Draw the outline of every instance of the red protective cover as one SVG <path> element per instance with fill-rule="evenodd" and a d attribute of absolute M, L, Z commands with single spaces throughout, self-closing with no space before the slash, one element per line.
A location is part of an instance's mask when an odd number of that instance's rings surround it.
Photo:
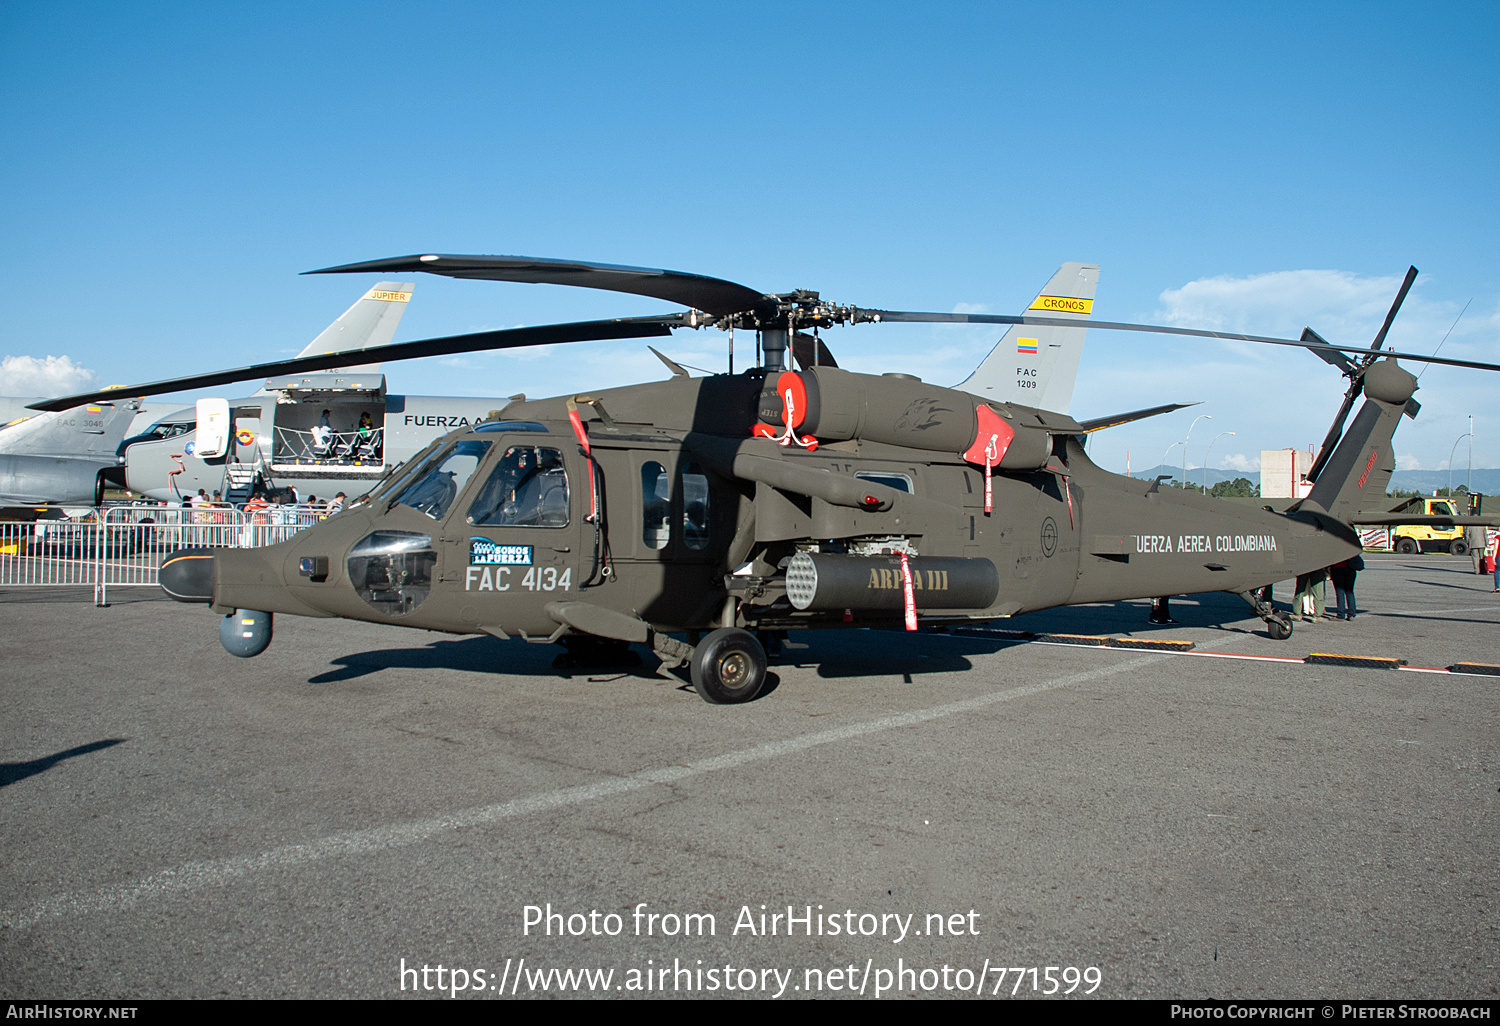
<path fill-rule="evenodd" d="M 966 461 L 982 466 L 998 466 L 1015 436 L 1014 428 L 991 407 L 982 404 L 976 408 L 977 428 L 975 441 L 962 455 Z M 986 452 L 994 441 L 993 455 L 987 459 Z"/>
<path fill-rule="evenodd" d="M 795 429 L 803 423 L 806 417 L 808 402 L 806 386 L 798 373 L 791 371 L 785 371 L 778 377 L 777 392 L 783 402 L 783 422 L 785 423 L 789 404 L 792 418 L 789 426 Z M 790 390 L 790 404 L 788 395 Z"/>

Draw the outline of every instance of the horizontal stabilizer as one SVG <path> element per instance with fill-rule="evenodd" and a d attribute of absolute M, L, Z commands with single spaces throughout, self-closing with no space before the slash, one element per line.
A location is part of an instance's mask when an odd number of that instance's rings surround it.
<path fill-rule="evenodd" d="M 1135 421 L 1201 404 L 1200 402 L 1192 403 L 1168 404 L 1121 414 L 1081 421 L 1079 422 L 1085 434 Z"/>

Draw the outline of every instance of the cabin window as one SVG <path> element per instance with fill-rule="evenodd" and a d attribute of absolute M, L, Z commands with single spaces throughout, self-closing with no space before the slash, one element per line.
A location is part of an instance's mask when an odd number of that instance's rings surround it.
<path fill-rule="evenodd" d="M 557 449 L 529 446 L 513 446 L 506 451 L 469 509 L 468 521 L 476 526 L 565 527 L 569 521 L 568 481 L 562 453 Z"/>
<path fill-rule="evenodd" d="M 914 492 L 913 483 L 911 477 L 905 474 L 889 472 L 857 471 L 854 476 L 859 479 L 883 485 L 910 494 Z"/>
<path fill-rule="evenodd" d="M 663 550 L 668 544 L 670 532 L 670 478 L 664 466 L 660 462 L 646 461 L 641 467 L 641 486 L 643 509 L 643 542 L 648 549 Z"/>
<path fill-rule="evenodd" d="M 467 440 L 459 442 L 451 447 L 423 473 L 415 475 L 394 501 L 417 510 L 436 520 L 443 519 L 489 449 L 491 442 Z"/>
<path fill-rule="evenodd" d="M 682 477 L 683 509 L 682 514 L 682 539 L 689 550 L 702 550 L 707 547 L 709 540 L 710 495 L 707 477 L 695 463 L 689 463 L 683 468 Z"/>

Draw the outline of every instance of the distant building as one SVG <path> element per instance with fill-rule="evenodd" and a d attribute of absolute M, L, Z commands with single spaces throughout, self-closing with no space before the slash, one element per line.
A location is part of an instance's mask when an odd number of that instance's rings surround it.
<path fill-rule="evenodd" d="M 1311 467 L 1313 458 L 1312 452 L 1296 449 L 1261 450 L 1261 469 L 1260 478 L 1261 498 L 1304 498 L 1311 492 L 1312 484 L 1305 479 Z"/>

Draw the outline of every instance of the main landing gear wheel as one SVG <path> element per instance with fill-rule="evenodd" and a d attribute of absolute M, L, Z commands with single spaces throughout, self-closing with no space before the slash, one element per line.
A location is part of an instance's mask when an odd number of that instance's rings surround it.
<path fill-rule="evenodd" d="M 694 649 L 690 662 L 691 678 L 695 688 L 703 699 L 711 704 L 734 704 L 749 701 L 757 695 L 765 682 L 767 667 L 765 652 L 758 640 L 749 632 L 736 628 L 720 628 L 707 635 Z"/>
<path fill-rule="evenodd" d="M 1420 544 L 1413 539 L 1404 537 L 1398 540 L 1396 547 L 1397 554 L 1408 555 L 1413 555 L 1420 552 Z"/>
<path fill-rule="evenodd" d="M 1284 641 L 1291 637 L 1293 630 L 1293 625 L 1289 619 L 1271 618 L 1266 621 L 1269 636 L 1274 640 Z"/>

